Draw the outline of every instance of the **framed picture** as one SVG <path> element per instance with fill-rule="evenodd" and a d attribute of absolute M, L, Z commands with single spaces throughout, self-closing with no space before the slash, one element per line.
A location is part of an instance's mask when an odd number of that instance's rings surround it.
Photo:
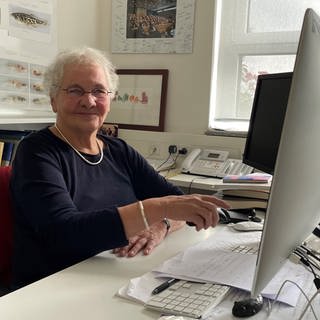
<path fill-rule="evenodd" d="M 159 1 L 131 0 L 112 0 L 112 53 L 192 53 L 195 0 L 163 0 Z"/>
<path fill-rule="evenodd" d="M 168 76 L 168 69 L 118 69 L 117 72 L 119 76 L 120 84 L 118 89 L 111 103 L 111 109 L 107 117 L 107 122 L 117 124 L 119 128 L 154 131 L 164 131 L 164 127 L 166 104 Z"/>

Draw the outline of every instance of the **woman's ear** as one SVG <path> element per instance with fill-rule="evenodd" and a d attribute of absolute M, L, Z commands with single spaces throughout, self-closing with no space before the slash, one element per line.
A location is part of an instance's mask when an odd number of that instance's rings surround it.
<path fill-rule="evenodd" d="M 52 109 L 54 113 L 57 113 L 57 109 L 55 101 L 55 98 L 51 97 L 50 96 L 50 101 Z"/>

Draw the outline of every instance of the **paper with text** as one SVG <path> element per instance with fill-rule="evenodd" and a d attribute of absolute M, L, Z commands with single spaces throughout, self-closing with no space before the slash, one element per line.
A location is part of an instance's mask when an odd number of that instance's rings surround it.
<path fill-rule="evenodd" d="M 159 272 L 159 276 L 169 276 L 182 279 L 221 283 L 248 291 L 251 290 L 255 269 L 257 254 L 236 252 L 235 248 L 240 245 L 247 247 L 258 247 L 260 239 L 261 232 L 252 232 L 242 233 L 234 231 L 227 227 L 218 231 L 205 241 L 199 243 L 187 249 L 176 256 L 166 261 L 152 271 Z M 295 264 L 288 260 L 273 279 L 262 292 L 263 296 L 274 299 L 280 287 L 285 280 L 290 280 L 303 287 L 308 272 L 303 266 Z M 299 289 L 294 285 L 289 283 L 284 286 L 278 300 L 294 306 L 296 303 L 300 293 Z"/>

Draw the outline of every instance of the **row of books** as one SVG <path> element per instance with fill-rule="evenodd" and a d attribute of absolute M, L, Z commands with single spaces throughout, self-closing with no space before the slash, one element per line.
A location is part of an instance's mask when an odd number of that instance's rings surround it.
<path fill-rule="evenodd" d="M 0 166 L 6 166 L 11 165 L 15 155 L 17 147 L 20 141 L 27 135 L 32 131 L 28 130 L 0 130 Z"/>
<path fill-rule="evenodd" d="M 232 209 L 246 209 L 250 208 L 259 209 L 266 209 L 269 197 L 272 179 L 271 175 L 260 174 L 253 173 L 255 174 L 251 174 L 243 176 L 234 176 L 225 178 L 219 183 L 214 186 L 215 195 L 229 203 Z"/>

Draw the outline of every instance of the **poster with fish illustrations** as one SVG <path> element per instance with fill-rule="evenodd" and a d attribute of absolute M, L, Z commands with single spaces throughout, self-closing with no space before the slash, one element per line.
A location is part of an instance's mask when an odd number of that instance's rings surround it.
<path fill-rule="evenodd" d="M 9 26 L 8 30 L 9 32 L 9 36 L 12 36 L 20 38 L 33 40 L 47 43 L 51 41 L 51 27 L 52 13 L 31 9 L 28 7 L 9 4 L 8 11 L 9 9 Z"/>
<path fill-rule="evenodd" d="M 43 0 L 39 1 L 31 0 L 0 0 L 0 123 L 21 122 L 47 122 L 55 118 L 51 108 L 49 99 L 44 91 L 43 84 L 43 74 L 49 62 L 57 52 L 57 41 L 55 16 L 56 8 L 56 0 Z"/>

